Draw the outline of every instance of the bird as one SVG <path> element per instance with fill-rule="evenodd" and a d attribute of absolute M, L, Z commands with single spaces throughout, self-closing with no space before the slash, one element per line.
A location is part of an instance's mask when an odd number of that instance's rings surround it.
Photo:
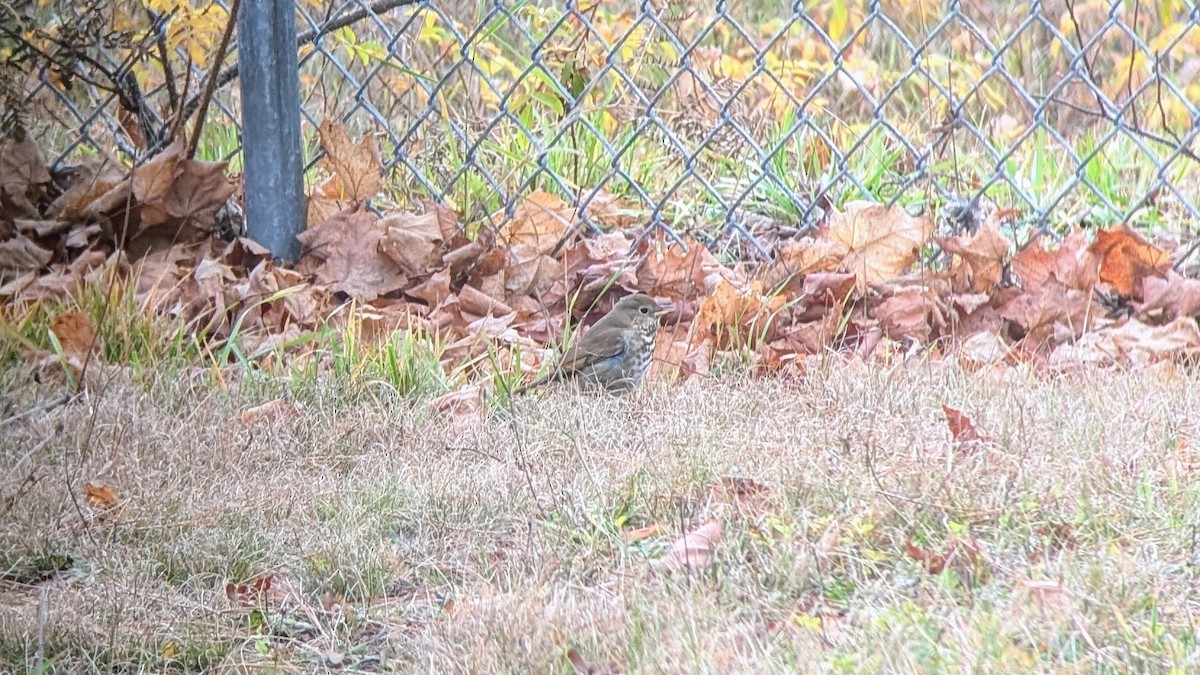
<path fill-rule="evenodd" d="M 641 382 L 648 371 L 654 349 L 659 317 L 665 312 L 653 297 L 638 293 L 621 298 L 609 313 L 604 316 L 567 349 L 552 371 L 513 391 L 515 395 L 558 380 L 571 379 L 617 394 L 624 393 Z"/>

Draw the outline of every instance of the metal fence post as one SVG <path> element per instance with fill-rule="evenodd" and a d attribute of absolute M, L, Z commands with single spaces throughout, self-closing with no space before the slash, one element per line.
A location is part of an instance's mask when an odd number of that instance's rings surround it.
<path fill-rule="evenodd" d="M 294 0 L 254 0 L 242 3 L 237 21 L 240 86 L 242 98 L 242 140 L 244 148 L 246 219 L 248 235 L 268 248 L 274 257 L 295 261 L 299 254 L 299 243 L 296 237 L 305 227 L 305 206 L 303 190 L 303 159 L 301 147 L 299 82 Z"/>

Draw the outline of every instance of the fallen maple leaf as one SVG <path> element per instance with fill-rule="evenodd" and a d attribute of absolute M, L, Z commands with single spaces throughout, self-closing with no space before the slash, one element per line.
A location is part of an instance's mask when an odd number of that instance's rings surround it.
<path fill-rule="evenodd" d="M 120 501 L 115 490 L 111 486 L 88 481 L 84 486 L 85 498 L 90 507 L 102 517 L 110 517 L 115 516 L 119 513 Z"/>
<path fill-rule="evenodd" d="M 503 212 L 498 212 L 492 215 L 493 220 L 502 221 L 498 236 L 498 240 L 502 246 L 509 247 L 520 245 L 527 247 L 537 255 L 545 255 L 550 253 L 574 224 L 577 217 L 575 209 L 559 198 L 541 190 L 536 190 L 515 206 L 512 217 L 505 217 Z"/>
<path fill-rule="evenodd" d="M 1052 278 L 1067 288 L 1090 292 L 1099 279 L 1100 258 L 1089 250 L 1086 231 L 1076 228 L 1052 252 L 1042 247 L 1043 236 L 1039 235 L 1033 238 L 1026 247 L 1014 255 L 1010 263 L 1011 269 L 1026 291 L 1035 291 Z"/>
<path fill-rule="evenodd" d="M 376 216 L 362 208 L 342 212 L 317 226 L 304 231 L 297 237 L 304 248 L 296 269 L 313 274 L 323 283 L 330 284 L 332 289 L 361 301 L 369 302 L 380 296 L 403 289 L 408 286 L 408 278 L 394 261 L 379 251 L 379 244 L 385 233 Z"/>
<path fill-rule="evenodd" d="M 435 212 L 428 211 L 424 214 L 402 213 L 387 216 L 380 221 L 379 225 L 385 232 L 379 244 L 380 252 L 395 261 L 402 271 L 410 277 L 419 277 L 427 275 L 443 266 L 442 258 L 445 243 L 439 221 L 439 215 Z"/>
<path fill-rule="evenodd" d="M 921 248 L 932 239 L 934 228 L 933 221 L 926 217 L 912 217 L 898 205 L 890 207 L 873 202 L 855 201 L 845 205 L 844 210 L 831 214 L 827 239 L 844 244 L 848 252 L 842 263 L 842 268 L 857 275 L 860 290 L 872 284 L 891 280 L 905 272 L 916 261 Z"/>
<path fill-rule="evenodd" d="M 958 444 L 973 443 L 987 443 L 992 441 L 991 437 L 978 431 L 971 419 L 959 410 L 943 405 L 942 407 L 952 439 Z"/>
<path fill-rule="evenodd" d="M 1141 294 L 1144 300 L 1137 308 L 1139 317 L 1145 317 L 1161 310 L 1167 320 L 1182 317 L 1193 317 L 1200 313 L 1200 280 L 1184 277 L 1169 269 L 1164 277 L 1154 276 L 1145 276 Z"/>
<path fill-rule="evenodd" d="M 42 159 L 39 147 L 23 129 L 15 133 L 0 146 L 0 188 L 12 195 L 23 195 L 30 186 L 48 183 L 51 181 L 51 177 Z"/>
<path fill-rule="evenodd" d="M 1099 274 L 1100 280 L 1113 286 L 1121 295 L 1130 296 L 1141 291 L 1144 279 L 1151 276 L 1164 276 L 1170 265 L 1170 259 L 1166 252 L 1150 243 L 1144 236 L 1134 230 L 1127 224 L 1122 224 L 1119 228 L 1096 231 L 1096 240 L 1089 250 L 1101 259 Z"/>
<path fill-rule="evenodd" d="M 281 398 L 277 398 L 259 405 L 248 408 L 241 413 L 240 419 L 242 426 L 247 427 L 276 423 L 281 420 L 296 417 L 302 412 L 303 406 L 294 402 L 287 401 Z"/>
<path fill-rule="evenodd" d="M 51 329 L 64 353 L 79 356 L 85 355 L 91 348 L 95 339 L 95 329 L 91 316 L 84 312 L 77 310 L 62 313 L 56 317 L 51 325 Z"/>
<path fill-rule="evenodd" d="M 994 223 L 989 222 L 982 226 L 975 234 L 968 237 L 959 236 L 936 239 L 942 248 L 958 257 L 950 272 L 956 289 L 961 291 L 968 290 L 980 293 L 987 292 L 1002 281 L 1003 267 L 1010 249 L 1010 243 L 1001 233 Z"/>
<path fill-rule="evenodd" d="M 378 193 L 383 184 L 382 165 L 377 147 L 373 136 L 365 136 L 357 143 L 353 142 L 342 125 L 326 119 L 320 123 L 318 130 L 321 146 L 326 155 L 321 161 L 321 166 L 333 174 L 337 176 L 344 191 L 343 200 L 353 202 L 359 202 L 369 199 Z"/>
<path fill-rule="evenodd" d="M 722 539 L 722 525 L 717 521 L 711 520 L 675 541 L 662 557 L 652 562 L 652 566 L 667 573 L 683 570 L 690 572 L 706 568 L 711 564 L 713 551 Z"/>
<path fill-rule="evenodd" d="M 871 311 L 871 316 L 878 320 L 881 327 L 891 340 L 912 339 L 924 345 L 929 342 L 935 329 L 944 326 L 946 322 L 939 300 L 932 292 L 917 289 L 898 293 L 886 299 Z"/>

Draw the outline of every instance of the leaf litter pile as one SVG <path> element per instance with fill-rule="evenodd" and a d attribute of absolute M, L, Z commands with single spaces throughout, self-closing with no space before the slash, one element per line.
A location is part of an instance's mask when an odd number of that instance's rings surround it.
<path fill-rule="evenodd" d="M 1138 365 L 1192 358 L 1200 348 L 1200 282 L 1174 271 L 1174 244 L 1152 242 L 1127 226 L 1070 232 L 1060 241 L 1038 236 L 1017 250 L 1004 232 L 1016 211 L 995 208 L 973 231 L 939 237 L 932 219 L 875 203 L 853 202 L 830 212 L 813 235 L 765 242 L 774 247 L 774 261 L 721 263 L 698 241 L 645 233 L 636 208 L 603 191 L 589 204 L 589 216 L 604 234 L 581 227 L 578 211 L 552 194 L 535 190 L 508 214 L 492 214 L 499 226 L 465 224 L 450 208 L 427 201 L 414 210 L 377 214 L 366 205 L 383 188 L 380 159 L 371 137 L 355 143 L 335 124 L 320 127 L 324 179 L 312 188 L 301 257 L 291 267 L 276 266 L 263 246 L 227 231 L 228 203 L 238 201 L 238 184 L 223 163 L 190 160 L 179 142 L 132 170 L 109 159 L 50 171 L 34 141 L 17 134 L 0 147 L 0 294 L 10 319 L 37 303 L 72 295 L 89 282 L 128 289 L 145 313 L 177 319 L 199 343 L 214 350 L 236 341 L 238 353 L 259 361 L 304 358 L 317 352 L 307 334 L 356 322 L 358 340 L 382 342 L 401 329 L 438 337 L 443 368 L 469 374 L 500 367 L 532 374 L 552 353 L 544 347 L 562 339 L 567 326 L 592 322 L 625 293 L 646 292 L 673 308 L 661 329 L 653 377 L 673 382 L 703 374 L 731 351 L 749 359 L 756 373 L 799 367 L 806 356 L 836 352 L 871 360 L 926 347 L 972 367 L 1031 361 L 1040 370 L 1096 365 Z M 92 338 L 94 327 L 55 324 L 60 343 Z"/>

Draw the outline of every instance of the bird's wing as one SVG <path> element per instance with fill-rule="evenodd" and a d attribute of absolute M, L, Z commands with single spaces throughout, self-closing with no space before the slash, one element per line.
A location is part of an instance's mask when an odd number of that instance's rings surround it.
<path fill-rule="evenodd" d="M 553 369 L 537 379 L 514 390 L 514 395 L 523 393 L 531 389 L 574 373 L 587 364 L 591 359 L 616 357 L 628 348 L 620 326 L 607 326 L 597 323 L 579 339 L 573 342 Z"/>
<path fill-rule="evenodd" d="M 611 358 L 618 356 L 626 350 L 626 342 L 622 330 L 619 326 L 608 327 L 596 325 L 580 339 L 574 342 L 564 354 L 556 370 L 564 374 L 574 372 L 591 360 Z"/>

